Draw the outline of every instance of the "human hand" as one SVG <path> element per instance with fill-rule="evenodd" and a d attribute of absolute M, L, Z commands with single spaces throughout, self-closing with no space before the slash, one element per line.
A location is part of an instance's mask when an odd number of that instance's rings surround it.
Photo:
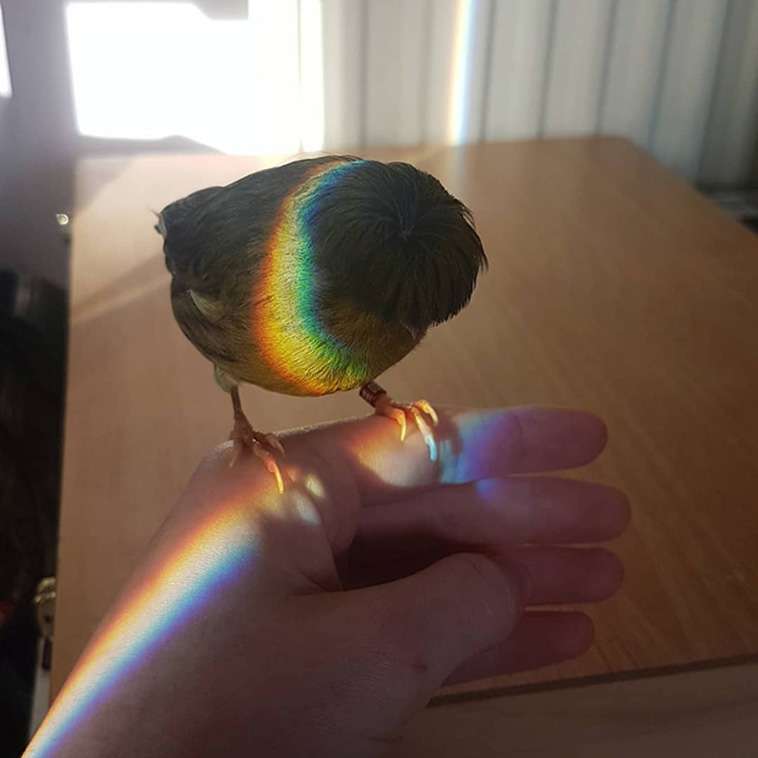
<path fill-rule="evenodd" d="M 168 756 L 247 755 L 371 756 L 381 754 L 440 686 L 552 664 L 582 653 L 592 642 L 592 624 L 583 613 L 524 610 L 524 606 L 584 602 L 605 599 L 619 587 L 622 571 L 618 558 L 603 549 L 566 547 L 609 539 L 622 531 L 630 516 L 625 496 L 611 487 L 568 479 L 517 475 L 571 468 L 592 461 L 606 445 L 605 426 L 596 417 L 576 411 L 518 408 L 441 414 L 438 462 L 431 462 L 418 433 L 400 443 L 394 424 L 377 416 L 284 435 L 288 484 L 283 496 L 255 456 L 243 456 L 231 469 L 229 444 L 216 449 L 199 467 L 118 602 L 98 629 L 26 755 Z"/>

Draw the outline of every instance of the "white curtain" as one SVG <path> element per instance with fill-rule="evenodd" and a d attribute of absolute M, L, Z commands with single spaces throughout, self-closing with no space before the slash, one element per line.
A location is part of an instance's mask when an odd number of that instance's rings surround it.
<path fill-rule="evenodd" d="M 210 20 L 190 4 L 81 2 L 69 3 L 69 37 L 79 126 L 83 133 L 123 137 L 179 133 L 231 152 L 353 149 L 376 144 L 454 143 L 524 138 L 600 134 L 626 135 L 685 178 L 711 185 L 741 185 L 750 177 L 758 133 L 758 0 L 249 0 L 246 19 Z M 131 27 L 124 19 L 130 14 L 143 14 Z"/>

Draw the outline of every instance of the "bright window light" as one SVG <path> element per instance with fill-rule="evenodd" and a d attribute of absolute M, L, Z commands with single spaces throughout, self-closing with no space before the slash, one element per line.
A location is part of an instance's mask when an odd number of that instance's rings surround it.
<path fill-rule="evenodd" d="M 81 134 L 108 138 L 153 139 L 179 134 L 227 153 L 280 152 L 298 151 L 306 140 L 310 149 L 319 149 L 323 142 L 323 68 L 303 76 L 302 50 L 312 59 L 321 57 L 320 1 L 301 17 L 299 0 L 250 0 L 248 20 L 210 20 L 191 3 L 139 2 L 70 2 L 67 9 L 67 25 L 77 123 Z"/>
<path fill-rule="evenodd" d="M 451 82 L 448 112 L 448 140 L 455 145 L 465 141 L 470 103 L 470 80 L 472 75 L 471 68 L 473 61 L 473 44 L 472 35 L 474 27 L 475 0 L 457 0 L 453 49 L 451 59 Z"/>
<path fill-rule="evenodd" d="M 9 98 L 12 94 L 12 89 L 7 55 L 2 12 L 2 6 L 0 6 L 0 97 Z"/>
<path fill-rule="evenodd" d="M 302 129 L 301 133 L 302 149 L 306 151 L 317 151 L 323 149 L 324 139 L 324 74 L 321 0 L 300 0 L 300 48 L 301 120 Z"/>

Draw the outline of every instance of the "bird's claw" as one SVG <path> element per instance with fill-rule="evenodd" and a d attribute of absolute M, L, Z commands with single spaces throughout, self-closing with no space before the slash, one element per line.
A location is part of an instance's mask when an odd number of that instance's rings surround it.
<path fill-rule="evenodd" d="M 421 434 L 429 452 L 430 460 L 437 461 L 437 448 L 436 441 L 425 415 L 429 417 L 432 426 L 437 426 L 439 422 L 437 413 L 428 401 L 422 399 L 408 404 L 397 403 L 391 400 L 385 395 L 377 403 L 375 407 L 377 414 L 386 416 L 396 422 L 400 428 L 400 439 L 404 442 L 407 431 L 407 418 L 410 416 Z"/>
<path fill-rule="evenodd" d="M 389 404 L 384 408 L 377 407 L 377 414 L 384 415 L 393 420 L 397 423 L 400 429 L 400 440 L 404 442 L 407 432 L 407 419 L 405 409 L 393 404 Z"/>
<path fill-rule="evenodd" d="M 284 483 L 280 468 L 274 455 L 260 443 L 256 443 L 252 448 L 255 455 L 261 459 L 266 469 L 274 476 L 279 494 L 283 494 L 284 490 Z M 277 449 L 283 449 L 280 443 Z"/>
<path fill-rule="evenodd" d="M 439 422 L 439 417 L 432 405 L 428 401 L 421 399 L 416 401 L 413 405 L 425 413 L 431 418 L 433 426 L 437 426 Z"/>
<path fill-rule="evenodd" d="M 277 452 L 283 456 L 285 456 L 285 450 L 282 444 L 276 435 L 272 433 L 268 433 L 263 436 L 267 445 L 271 448 L 275 449 Z"/>
<path fill-rule="evenodd" d="M 243 448 L 248 448 L 262 461 L 265 467 L 274 477 L 280 494 L 284 493 L 284 482 L 280 467 L 276 458 L 276 454 L 284 455 L 284 448 L 275 434 L 256 432 L 245 417 L 242 415 L 235 418 L 235 424 L 230 434 L 230 438 L 234 443 L 234 450 L 229 464 L 230 468 L 236 463 Z"/>

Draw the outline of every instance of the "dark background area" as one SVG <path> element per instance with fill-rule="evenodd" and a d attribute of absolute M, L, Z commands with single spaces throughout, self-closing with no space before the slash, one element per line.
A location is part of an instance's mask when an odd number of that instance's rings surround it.
<path fill-rule="evenodd" d="M 0 272 L 0 615 L 0 756 L 20 755 L 26 741 L 33 689 L 38 637 L 33 600 L 39 579 L 54 575 L 59 503 L 61 441 L 64 387 L 66 303 L 63 289 L 39 279 L 32 279 L 7 270 Z"/>

